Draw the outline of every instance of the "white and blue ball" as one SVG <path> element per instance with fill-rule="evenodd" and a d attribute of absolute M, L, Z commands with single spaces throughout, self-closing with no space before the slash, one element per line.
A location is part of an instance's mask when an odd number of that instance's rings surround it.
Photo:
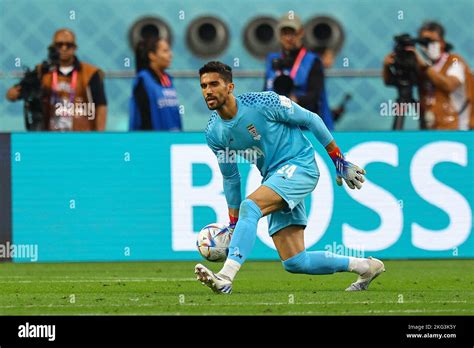
<path fill-rule="evenodd" d="M 214 262 L 222 262 L 226 260 L 229 246 L 232 236 L 232 232 L 226 225 L 218 223 L 212 223 L 202 228 L 197 237 L 197 248 L 199 252 L 206 260 Z"/>

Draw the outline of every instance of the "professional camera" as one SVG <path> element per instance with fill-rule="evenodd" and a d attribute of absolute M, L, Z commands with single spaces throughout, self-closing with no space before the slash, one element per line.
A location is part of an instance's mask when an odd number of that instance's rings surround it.
<path fill-rule="evenodd" d="M 293 63 L 290 57 L 283 57 L 281 58 L 274 58 L 272 61 L 272 69 L 275 71 L 279 71 L 280 75 L 276 77 L 273 83 L 273 90 L 278 94 L 283 95 L 289 97 L 294 86 L 293 80 L 290 76 L 283 73 L 283 70 L 287 69 L 291 69 Z"/>
<path fill-rule="evenodd" d="M 23 79 L 18 83 L 21 87 L 20 98 L 24 100 L 24 112 L 25 128 L 30 131 L 38 131 L 43 130 L 43 120 L 42 95 L 41 82 L 42 76 L 59 64 L 59 51 L 53 46 L 48 46 L 48 59 L 42 62 L 38 70 L 32 70 L 28 68 L 25 71 Z"/>
<path fill-rule="evenodd" d="M 413 87 L 417 85 L 418 79 L 418 70 L 416 57 L 414 52 L 406 49 L 409 47 L 415 48 L 416 44 L 420 44 L 425 46 L 429 43 L 424 39 L 413 38 L 407 33 L 394 36 L 395 45 L 394 46 L 394 63 L 389 66 L 390 74 L 391 75 L 387 84 L 396 86 L 398 93 L 397 103 L 412 103 L 416 102 L 413 96 Z M 403 117 L 397 117 L 394 122 L 393 129 L 403 129 Z"/>
<path fill-rule="evenodd" d="M 272 59 L 272 69 L 276 71 L 281 71 L 285 69 L 291 69 L 292 67 L 293 62 L 291 58 L 289 57 L 279 57 L 281 58 L 276 58 Z"/>

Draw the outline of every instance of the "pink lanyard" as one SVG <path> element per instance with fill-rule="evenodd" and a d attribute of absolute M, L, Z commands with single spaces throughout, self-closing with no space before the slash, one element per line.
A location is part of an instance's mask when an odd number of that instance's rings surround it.
<path fill-rule="evenodd" d="M 70 86 L 71 90 L 70 97 L 70 102 L 73 103 L 75 98 L 77 81 L 77 70 L 73 70 L 72 77 Z M 58 73 L 57 69 L 53 71 L 52 78 L 52 89 L 54 94 L 55 100 L 58 95 Z"/>
<path fill-rule="evenodd" d="M 299 52 L 294 63 L 290 73 L 290 77 L 294 80 L 296 76 L 297 72 L 306 53 L 306 49 L 304 48 L 302 48 Z"/>
<path fill-rule="evenodd" d="M 170 87 L 171 86 L 171 82 L 168 76 L 164 73 L 160 75 L 160 81 L 162 85 L 162 86 L 166 87 Z"/>

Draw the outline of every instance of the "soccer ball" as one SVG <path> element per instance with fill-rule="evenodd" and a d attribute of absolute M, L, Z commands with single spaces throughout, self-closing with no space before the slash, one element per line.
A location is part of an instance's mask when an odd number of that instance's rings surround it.
<path fill-rule="evenodd" d="M 228 250 L 232 235 L 232 233 L 226 225 L 218 223 L 213 223 L 202 228 L 198 235 L 197 240 L 197 247 L 199 252 L 203 257 L 209 261 L 218 262 L 222 262 L 227 258 Z"/>

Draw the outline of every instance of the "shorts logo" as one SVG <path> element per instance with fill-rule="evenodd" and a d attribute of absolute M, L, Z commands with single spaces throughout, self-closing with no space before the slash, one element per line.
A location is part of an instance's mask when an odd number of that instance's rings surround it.
<path fill-rule="evenodd" d="M 249 132 L 252 136 L 254 140 L 259 141 L 261 139 L 261 135 L 258 134 L 256 127 L 252 124 L 251 124 L 247 126 L 247 128 Z"/>

